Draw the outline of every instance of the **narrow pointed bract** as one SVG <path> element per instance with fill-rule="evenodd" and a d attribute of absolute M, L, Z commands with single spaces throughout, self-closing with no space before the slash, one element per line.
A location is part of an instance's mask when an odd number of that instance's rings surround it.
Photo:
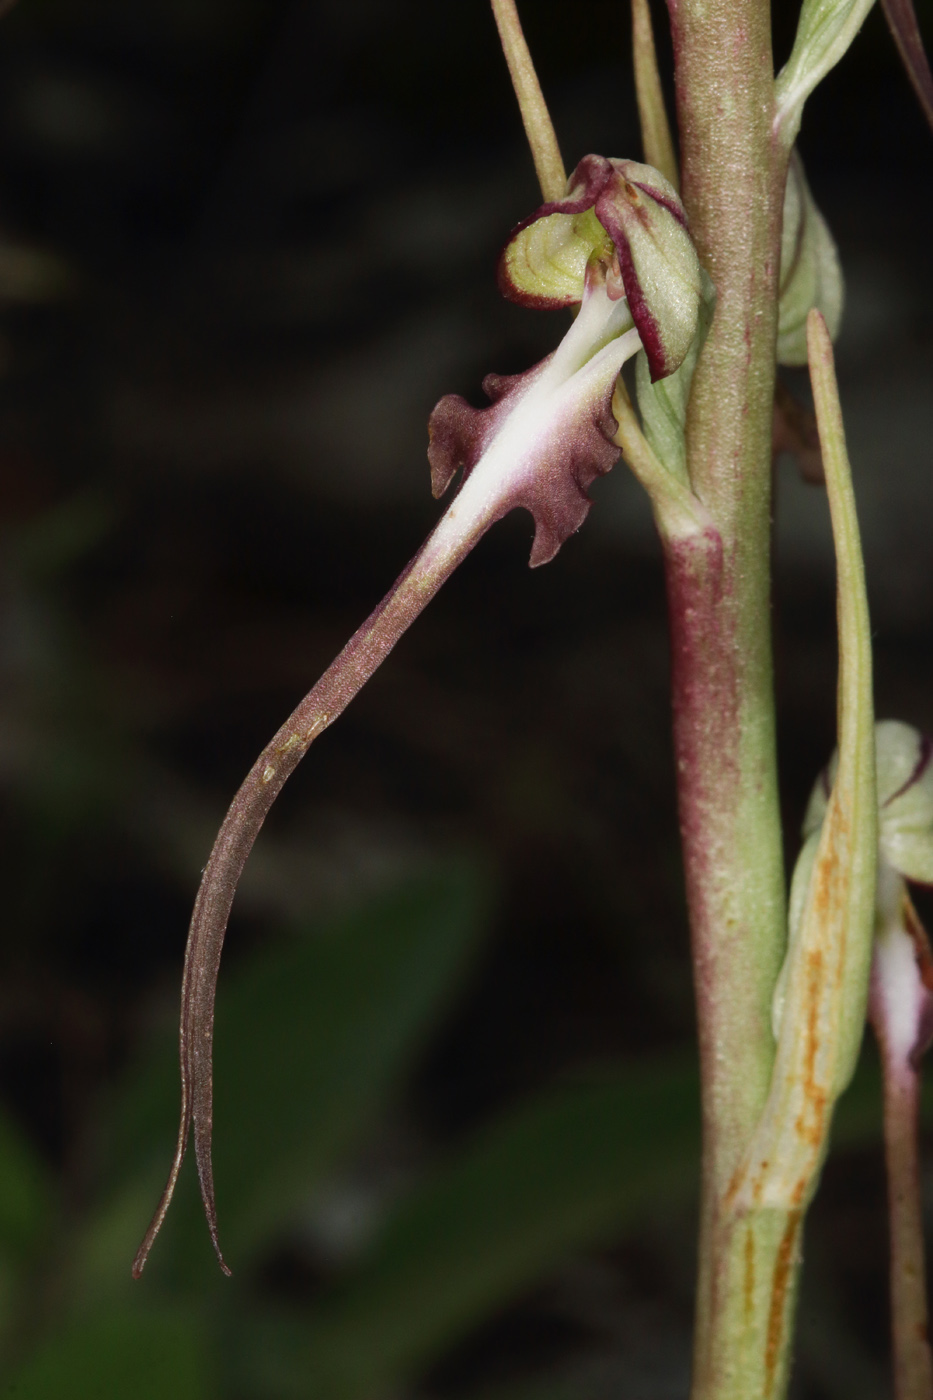
<path fill-rule="evenodd" d="M 768 1101 L 746 1157 L 731 1187 L 731 1195 L 742 1207 L 802 1212 L 814 1192 L 826 1148 L 835 1102 L 851 1078 L 864 1030 L 874 915 L 878 823 L 869 617 L 858 527 L 829 336 L 822 316 L 812 310 L 808 318 L 810 368 L 828 489 L 837 562 L 837 607 L 839 622 L 839 757 L 820 823 L 806 843 L 795 872 L 791 897 L 789 948 L 775 994 L 773 1025 L 778 1045 Z"/>
<path fill-rule="evenodd" d="M 875 0 L 803 0 L 791 55 L 775 80 L 774 130 L 790 150 L 797 138 L 807 98 L 845 54 L 858 33 Z"/>

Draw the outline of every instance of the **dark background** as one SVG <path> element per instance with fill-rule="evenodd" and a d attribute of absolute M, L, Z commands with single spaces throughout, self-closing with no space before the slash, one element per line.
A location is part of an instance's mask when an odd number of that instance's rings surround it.
<path fill-rule="evenodd" d="M 286 789 L 242 881 L 222 980 L 276 953 L 289 928 L 320 926 L 455 861 L 484 892 L 471 951 L 380 1101 L 294 1229 L 279 1228 L 232 1286 L 210 1268 L 204 1227 L 187 1214 L 204 1270 L 189 1296 L 168 1267 L 131 1286 L 127 1270 L 150 1205 L 142 1191 L 121 1218 L 113 1287 L 98 1298 L 74 1262 L 101 1224 L 120 1085 L 170 1036 L 190 901 L 226 803 L 259 749 L 385 590 L 435 520 L 425 456 L 427 414 L 445 391 L 480 400 L 482 375 L 523 369 L 554 346 L 565 321 L 502 303 L 493 276 L 498 247 L 539 198 L 492 21 L 484 0 L 434 5 L 414 0 L 21 0 L 0 26 L 0 697 L 0 1103 L 51 1214 L 20 1263 L 0 1266 L 0 1359 L 18 1395 L 40 1395 L 71 1335 L 195 1295 L 208 1341 L 194 1395 L 328 1395 L 323 1384 L 277 1379 L 278 1332 L 250 1343 L 268 1368 L 256 1379 L 231 1358 L 217 1297 L 237 1285 L 244 1329 L 275 1307 L 301 1331 L 348 1269 L 335 1201 L 353 1185 L 360 1248 L 396 1197 L 537 1094 L 675 1058 L 691 1072 L 692 1007 L 670 753 L 664 589 L 648 508 L 621 466 L 596 488 L 592 516 L 547 569 L 529 573 L 530 519 L 516 514 L 486 539 Z M 876 625 L 877 711 L 933 731 L 933 237 L 933 147 L 879 14 L 872 14 L 850 55 L 810 102 L 800 143 L 812 188 L 839 241 L 849 297 L 838 358 Z M 586 1227 L 398 1368 L 394 1390 L 442 1395 L 684 1397 L 689 1366 L 694 1216 L 690 1152 L 684 1189 L 637 1221 Z M 870 1112 L 860 1137 L 830 1160 L 811 1230 L 796 1395 L 805 1400 L 886 1394 L 885 1226 L 880 1148 Z M 812 780 L 834 745 L 835 661 L 832 552 L 825 501 L 786 461 L 778 464 L 775 628 L 788 859 Z M 640 157 L 625 5 L 526 0 L 522 12 L 569 167 L 587 152 Z M 89 1394 L 137 1395 L 140 1361 L 117 1327 L 113 1370 Z M 147 1122 L 155 1182 L 167 1167 L 174 1131 L 173 1089 Z M 286 1063 L 267 1090 L 291 1114 Z M 789 50 L 792 6 L 777 17 L 776 48 Z M 189 1394 L 172 1376 L 144 1394 Z"/>

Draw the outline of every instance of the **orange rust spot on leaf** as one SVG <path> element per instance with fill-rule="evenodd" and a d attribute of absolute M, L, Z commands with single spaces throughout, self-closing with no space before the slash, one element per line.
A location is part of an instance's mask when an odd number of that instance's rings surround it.
<path fill-rule="evenodd" d="M 787 1308 L 787 1299 L 796 1242 L 802 1216 L 800 1210 L 789 1213 L 787 1224 L 777 1252 L 768 1320 L 765 1359 L 765 1397 L 770 1396 L 773 1391 L 777 1373 L 777 1365 L 781 1353 Z"/>
<path fill-rule="evenodd" d="M 743 1164 L 740 1162 L 736 1168 L 730 1181 L 724 1197 L 724 1203 L 727 1207 L 732 1204 L 738 1192 L 742 1180 L 743 1172 Z"/>
<path fill-rule="evenodd" d="M 802 1205 L 803 1199 L 807 1188 L 810 1183 L 810 1178 L 808 1174 L 799 1179 L 791 1194 L 791 1201 L 796 1206 Z"/>
<path fill-rule="evenodd" d="M 816 948 L 807 955 L 805 1047 L 803 1070 L 804 1105 L 795 1123 L 796 1131 L 800 1137 L 814 1147 L 818 1147 L 822 1140 L 827 1099 L 827 1093 L 816 1083 L 816 1060 L 819 1047 L 819 1006 L 824 977 L 824 959 L 822 949 Z"/>
<path fill-rule="evenodd" d="M 744 1261 L 743 1299 L 746 1324 L 750 1323 L 754 1312 L 755 1251 L 753 1230 L 750 1225 L 747 1229 L 745 1242 Z"/>

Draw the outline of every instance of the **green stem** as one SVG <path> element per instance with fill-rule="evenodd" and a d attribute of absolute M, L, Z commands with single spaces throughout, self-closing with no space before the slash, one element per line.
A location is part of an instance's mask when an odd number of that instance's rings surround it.
<path fill-rule="evenodd" d="M 491 0 L 493 11 L 542 193 L 545 201 L 557 201 L 565 195 L 567 181 L 566 172 L 554 129 L 521 25 L 515 0 Z"/>
<path fill-rule="evenodd" d="M 648 0 L 632 0 L 632 27 L 633 61 L 637 101 L 645 161 L 661 172 L 675 188 L 679 188 L 679 171 L 667 114 L 658 66 L 651 16 Z"/>
<path fill-rule="evenodd" d="M 770 1005 L 785 943 L 785 892 L 777 790 L 770 626 L 771 434 L 781 211 L 787 164 L 773 137 L 773 72 L 768 5 L 760 0 L 670 0 L 681 145 L 683 195 L 693 237 L 718 294 L 715 315 L 694 376 L 687 426 L 688 469 L 694 491 L 710 514 L 719 541 L 673 545 L 666 550 L 672 630 L 674 723 L 681 821 L 697 991 L 704 1129 L 702 1207 L 693 1400 L 750 1400 L 781 1395 L 786 1382 L 787 1333 L 799 1258 L 799 1216 L 771 1211 L 748 1216 L 730 1198 L 730 1186 L 765 1105 L 774 1058 Z"/>

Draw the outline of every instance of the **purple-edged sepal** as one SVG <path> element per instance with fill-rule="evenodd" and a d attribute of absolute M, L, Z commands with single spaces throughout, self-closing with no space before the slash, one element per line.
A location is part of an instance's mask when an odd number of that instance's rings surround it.
<path fill-rule="evenodd" d="M 686 355 L 695 335 L 701 290 L 699 262 L 687 229 L 685 212 L 676 191 L 658 171 L 637 162 L 589 155 L 580 162 L 569 179 L 566 199 L 544 205 L 515 230 L 499 261 L 499 285 L 505 295 L 523 305 L 546 308 L 572 305 L 581 299 L 587 267 L 596 262 L 605 268 L 608 295 L 626 297 L 648 361 L 653 381 L 674 372 Z"/>

